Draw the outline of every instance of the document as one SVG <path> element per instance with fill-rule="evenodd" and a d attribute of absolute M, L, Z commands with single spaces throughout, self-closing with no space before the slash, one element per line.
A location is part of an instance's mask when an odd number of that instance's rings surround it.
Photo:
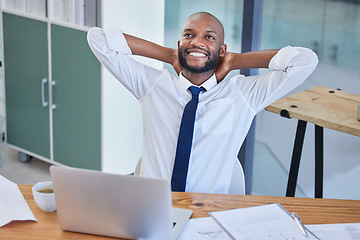
<path fill-rule="evenodd" d="M 289 212 L 279 204 L 271 204 L 267 205 L 247 208 L 208 213 L 212 216 L 210 217 L 191 219 L 188 221 L 178 239 L 183 240 L 191 239 L 196 240 L 227 240 L 231 239 L 258 240 L 289 240 L 306 239 L 310 240 L 314 239 L 329 240 L 360 240 L 360 223 L 332 224 L 305 225 L 307 236 L 305 236 L 301 229 Z"/>
<path fill-rule="evenodd" d="M 306 225 L 306 227 L 322 240 L 360 240 L 360 223 L 349 223 L 345 224 L 328 224 L 310 225 Z"/>
<path fill-rule="evenodd" d="M 288 211 L 279 204 L 268 205 L 246 208 L 223 211 L 209 213 L 212 217 L 190 219 L 187 223 L 178 239 L 183 240 L 191 239 L 196 240 L 227 240 L 231 239 L 258 240 L 297 240 L 306 239 L 311 240 L 315 239 L 328 240 L 360 240 L 360 223 L 334 224 L 305 225 L 306 233 L 306 237 L 301 228 Z"/>
<path fill-rule="evenodd" d="M 318 239 L 309 233 L 306 237 L 301 230 L 298 225 L 287 211 L 279 204 L 272 204 L 268 205 L 237 209 L 217 212 L 212 212 L 211 215 L 234 239 L 258 240 L 262 240 L 266 239 L 271 240 L 299 240 L 306 239 L 311 240 L 313 239 Z"/>
<path fill-rule="evenodd" d="M 177 239 L 178 240 L 190 240 L 188 239 L 197 240 L 230 240 L 234 239 L 211 217 L 205 217 L 203 218 L 199 218 L 189 219 L 184 227 L 182 232 Z"/>
<path fill-rule="evenodd" d="M 5 225 L 12 221 L 17 220 L 28 220 L 37 221 L 27 203 L 19 189 L 17 185 L 0 175 L 0 227 Z"/>

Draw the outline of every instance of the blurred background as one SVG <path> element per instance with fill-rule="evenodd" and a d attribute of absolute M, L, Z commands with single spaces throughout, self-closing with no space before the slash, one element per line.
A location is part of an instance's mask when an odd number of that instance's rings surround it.
<path fill-rule="evenodd" d="M 261 22 L 260 49 L 267 49 L 280 48 L 288 45 L 308 47 L 317 53 L 320 61 L 316 69 L 306 82 L 289 94 L 292 94 L 319 85 L 350 92 L 360 94 L 360 0 L 264 0 L 262 5 L 261 16 L 257 17 Z M 254 150 L 251 190 L 251 194 L 285 196 L 287 180 L 297 122 L 297 119 L 286 119 L 264 110 L 256 118 L 254 136 Z M 245 10 L 243 0 L 161 0 L 155 2 L 161 5 L 164 9 L 159 9 L 159 15 L 164 14 L 163 37 L 163 44 L 168 47 L 176 48 L 183 22 L 190 14 L 200 11 L 207 11 L 218 17 L 225 27 L 225 42 L 228 46 L 228 51 L 241 52 L 243 15 Z M 324 128 L 324 198 L 360 199 L 360 188 L 354 187 L 360 183 L 360 138 Z M 313 197 L 314 187 L 314 128 L 313 124 L 308 124 L 305 137 L 296 196 L 303 197 Z M 58 1 L 54 0 L 53 5 L 63 3 L 65 7 L 62 13 L 52 13 L 55 19 L 85 26 L 106 25 L 112 25 L 104 21 L 91 21 L 79 20 L 76 12 L 70 11 L 66 7 L 69 1 Z M 13 9 L 39 15 L 47 16 L 46 8 L 40 7 L 48 1 L 38 1 L 39 7 L 35 10 L 31 10 L 29 6 L 20 1 L 6 1 L 2 0 L 2 7 L 7 4 L 7 8 Z M 17 181 L 7 164 L 17 161 L 15 150 L 9 149 L 3 143 L 2 158 L 0 164 L 0 174 L 12 176 L 15 182 Z M 26 165 L 28 170 L 44 169 L 46 175 L 28 174 L 46 178 L 47 166 L 41 167 L 45 163 L 33 159 L 30 164 L 16 163 L 16 170 Z M 4 90 L 0 94 L 0 108 L 1 122 L 5 118 L 4 101 Z M 120 18 L 123 9 L 116 9 Z M 3 78 L 1 77 L 0 87 L 4 86 Z M 151 29 L 149 25 L 149 34 L 156 34 Z M 170 65 L 163 66 L 173 72 Z M 24 179 L 17 182 L 22 184 L 28 180 Z M 119 1 L 126 8 L 126 1 Z M 28 167 L 35 163 L 40 167 Z M 260 73 L 267 70 L 261 68 Z M 143 13 L 147 9 L 141 9 Z"/>

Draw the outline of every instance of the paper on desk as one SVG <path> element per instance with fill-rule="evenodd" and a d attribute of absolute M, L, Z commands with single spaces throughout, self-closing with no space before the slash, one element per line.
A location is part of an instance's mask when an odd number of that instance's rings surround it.
<path fill-rule="evenodd" d="M 289 239 L 296 240 L 306 239 L 311 240 L 316 238 L 309 234 L 308 237 L 305 237 L 296 223 L 288 213 L 278 204 L 271 204 L 267 205 L 245 208 L 216 212 L 212 212 L 211 215 L 234 239 L 265 240 L 263 239 L 272 240 L 285 240 Z"/>
<path fill-rule="evenodd" d="M 17 185 L 0 175 L 0 227 L 1 227 L 15 220 L 30 220 L 37 221 L 28 205 L 19 189 Z"/>
<path fill-rule="evenodd" d="M 342 240 L 360 240 L 360 223 L 349 223 L 347 224 L 328 224 L 310 225 L 306 225 L 306 227 L 322 240 L 337 240 L 341 239 Z"/>
<path fill-rule="evenodd" d="M 225 211 L 224 216 L 222 212 L 214 213 L 210 213 L 213 217 L 220 214 L 220 219 L 225 220 L 221 218 L 226 216 L 226 221 L 231 222 L 224 225 L 225 227 L 229 227 L 229 223 L 232 227 L 227 229 L 242 227 L 244 229 L 233 229 L 234 239 L 240 239 L 254 240 L 259 239 L 264 240 L 303 239 L 315 239 L 308 231 L 308 238 L 306 238 L 302 235 L 299 236 L 299 229 L 293 229 L 293 231 L 288 229 L 287 223 L 293 223 L 292 219 L 287 217 L 289 216 L 286 210 L 283 211 L 281 205 L 274 204 L 247 209 L 248 213 L 244 214 L 240 211 L 234 210 Z M 233 239 L 211 216 L 203 218 L 189 219 L 182 232 L 179 236 L 177 240 L 185 240 L 189 239 L 198 240 L 209 240 L 213 239 L 222 240 L 226 240 Z M 306 225 L 306 227 L 320 239 L 323 240 L 360 240 L 360 223 L 350 223 L 346 224 L 330 224 Z M 287 215 L 281 216 L 283 212 Z M 274 214 L 279 216 L 271 216 Z M 236 218 L 241 218 L 240 220 Z M 242 234 L 241 236 L 237 234 Z"/>
<path fill-rule="evenodd" d="M 202 218 L 199 218 L 189 219 L 186 224 L 182 232 L 179 236 L 177 240 L 186 240 L 190 239 L 195 240 L 209 240 L 213 239 L 222 240 L 232 240 L 233 238 L 232 239 L 228 233 L 211 217 L 206 217 Z"/>

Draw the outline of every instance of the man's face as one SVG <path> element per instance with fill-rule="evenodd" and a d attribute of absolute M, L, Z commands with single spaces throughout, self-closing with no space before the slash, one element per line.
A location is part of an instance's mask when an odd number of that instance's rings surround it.
<path fill-rule="evenodd" d="M 219 61 L 220 57 L 224 55 L 227 47 L 224 48 L 223 40 L 224 38 L 222 26 L 216 19 L 209 15 L 203 13 L 199 13 L 191 16 L 187 19 L 183 27 L 181 38 L 178 44 L 178 51 L 179 61 L 182 67 L 187 70 L 194 73 L 201 73 L 210 71 L 215 69 Z"/>
<path fill-rule="evenodd" d="M 220 48 L 217 53 L 212 54 L 211 52 L 205 50 L 206 54 L 205 53 L 193 52 L 197 49 L 184 49 L 181 47 L 178 48 L 178 53 L 179 61 L 182 67 L 187 70 L 194 73 L 201 73 L 210 71 L 215 69 L 219 61 L 220 57 Z M 189 55 L 195 58 L 202 58 L 206 59 L 206 60 L 205 64 L 189 64 L 188 63 L 186 59 L 186 55 Z M 205 57 L 199 56 L 205 54 L 207 56 Z M 198 62 L 200 63 L 200 61 L 196 61 Z"/>

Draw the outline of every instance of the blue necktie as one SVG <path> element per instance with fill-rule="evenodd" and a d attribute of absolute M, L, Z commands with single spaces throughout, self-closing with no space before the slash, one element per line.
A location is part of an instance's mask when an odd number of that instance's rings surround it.
<path fill-rule="evenodd" d="M 203 87 L 199 88 L 192 85 L 189 89 L 192 95 L 192 99 L 188 102 L 184 109 L 184 110 L 180 126 L 176 152 L 171 182 L 172 191 L 178 191 L 185 192 L 185 187 L 188 169 L 189 161 L 191 150 L 193 136 L 195 117 L 197 107 L 199 99 L 199 95 L 201 91 L 205 91 Z"/>

